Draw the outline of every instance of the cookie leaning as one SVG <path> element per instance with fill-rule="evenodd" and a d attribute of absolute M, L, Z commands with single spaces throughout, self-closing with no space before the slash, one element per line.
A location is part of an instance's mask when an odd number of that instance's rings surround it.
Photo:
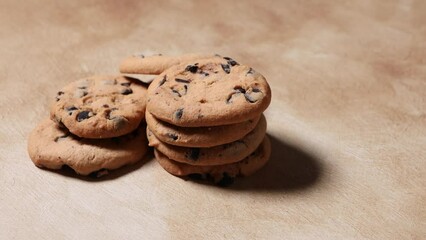
<path fill-rule="evenodd" d="M 241 65 L 229 58 L 215 58 L 213 59 L 206 59 L 178 65 L 170 68 L 154 79 L 148 89 L 147 110 L 156 117 L 161 120 L 177 126 L 188 127 L 199 127 L 225 125 L 237 123 L 254 118 L 259 115 L 269 106 L 271 99 L 271 93 L 270 88 L 265 78 L 259 73 L 247 66 Z"/>
<path fill-rule="evenodd" d="M 254 173 L 264 166 L 270 158 L 271 150 L 270 141 L 266 135 L 260 146 L 256 150 L 243 160 L 238 162 L 229 164 L 212 166 L 196 166 L 173 161 L 156 149 L 154 150 L 155 156 L 160 165 L 169 173 L 176 176 L 193 176 L 195 175 L 208 176 L 213 178 L 215 182 L 228 181 L 233 178 L 239 176 L 248 176 Z"/>
<path fill-rule="evenodd" d="M 254 130 L 249 133 L 241 139 L 233 142 L 208 148 L 194 148 L 174 146 L 166 143 L 162 143 L 147 127 L 147 133 L 149 145 L 155 148 L 169 158 L 179 162 L 182 162 L 187 164 L 203 166 L 210 165 L 218 165 L 231 163 L 240 161 L 252 153 L 259 145 L 262 141 L 265 135 L 267 126 L 265 118 L 262 114 L 262 116 Z"/>
<path fill-rule="evenodd" d="M 49 119 L 44 119 L 30 134 L 28 142 L 28 149 L 29 155 L 36 166 L 51 169 L 60 169 L 63 165 L 67 165 L 73 169 L 79 174 L 84 175 L 103 169 L 116 169 L 125 165 L 134 163 L 142 159 L 148 149 L 144 124 L 136 130 L 129 134 L 121 137 L 110 139 L 83 139 L 71 134 L 65 129 L 59 128 L 54 122 Z"/>
<path fill-rule="evenodd" d="M 167 69 L 174 65 L 177 65 L 184 62 L 192 61 L 200 59 L 206 59 L 210 58 L 219 57 L 217 55 L 209 54 L 200 54 L 195 53 L 191 54 L 187 54 L 178 56 L 167 56 L 159 55 L 147 56 L 141 55 L 128 57 L 124 59 L 121 63 L 119 68 L 121 73 L 136 74 L 150 74 L 155 75 L 160 74 Z"/>
<path fill-rule="evenodd" d="M 242 138 L 255 128 L 260 119 L 260 115 L 254 118 L 243 122 L 229 125 L 216 126 L 210 127 L 200 127 L 196 128 L 190 127 L 179 127 L 157 119 L 147 111 L 145 115 L 148 127 L 157 138 L 162 142 L 177 146 L 192 147 L 211 147 L 232 142 Z"/>
<path fill-rule="evenodd" d="M 144 118 L 146 106 L 146 96 L 147 90 L 145 86 L 138 81 L 128 77 L 120 76 L 94 76 L 71 83 L 57 93 L 56 100 L 52 105 L 50 111 L 51 119 L 61 125 L 63 124 L 72 133 L 80 137 L 89 138 L 109 138 L 124 135 L 136 129 Z"/>

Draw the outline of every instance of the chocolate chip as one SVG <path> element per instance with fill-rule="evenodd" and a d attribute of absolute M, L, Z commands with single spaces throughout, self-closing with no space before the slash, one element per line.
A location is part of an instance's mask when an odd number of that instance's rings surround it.
<path fill-rule="evenodd" d="M 90 111 L 83 111 L 79 113 L 78 113 L 76 118 L 78 122 L 80 122 L 93 116 L 93 113 Z"/>
<path fill-rule="evenodd" d="M 59 91 L 58 93 L 57 91 L 56 101 L 59 101 L 60 100 L 60 96 L 64 94 L 64 92 L 63 91 Z"/>
<path fill-rule="evenodd" d="M 133 94 L 131 93 L 133 93 L 132 89 L 128 88 L 124 89 L 121 91 L 122 96 L 123 95 Z"/>
<path fill-rule="evenodd" d="M 122 86 L 124 86 L 129 87 L 131 84 L 131 82 L 125 82 L 120 84 Z"/>
<path fill-rule="evenodd" d="M 172 92 L 179 97 L 183 96 L 179 93 L 180 92 L 174 89 L 172 89 Z"/>
<path fill-rule="evenodd" d="M 218 186 L 225 187 L 231 185 L 233 182 L 234 184 L 234 178 L 230 176 L 229 175 L 227 172 L 224 172 L 222 177 L 217 183 Z"/>
<path fill-rule="evenodd" d="M 202 74 L 207 77 L 208 75 L 209 77 L 209 73 L 201 71 L 200 74 Z"/>
<path fill-rule="evenodd" d="M 235 93 L 244 93 L 247 91 L 245 89 L 239 86 L 235 86 L 237 87 L 234 87 Z"/>
<path fill-rule="evenodd" d="M 84 86 L 79 86 L 78 89 L 86 89 L 88 87 Z"/>
<path fill-rule="evenodd" d="M 227 60 L 227 63 L 232 66 L 239 65 L 236 61 L 229 57 L 224 57 L 225 60 Z"/>
<path fill-rule="evenodd" d="M 163 85 L 166 81 L 167 79 L 167 75 L 164 75 L 163 79 L 161 80 L 158 86 L 159 87 Z"/>
<path fill-rule="evenodd" d="M 254 72 L 254 71 L 251 67 L 248 72 L 247 71 L 246 75 L 251 74 L 255 73 Z"/>
<path fill-rule="evenodd" d="M 182 108 L 180 108 L 176 110 L 175 114 L 174 114 L 176 119 L 181 119 L 181 118 L 183 114 L 183 110 L 185 109 Z"/>
<path fill-rule="evenodd" d="M 102 107 L 107 108 L 109 108 L 109 105 L 108 104 L 104 104 Z"/>
<path fill-rule="evenodd" d="M 228 74 L 229 74 L 231 70 L 229 65 L 227 64 L 221 64 L 223 70 Z"/>
<path fill-rule="evenodd" d="M 176 83 L 177 82 L 186 83 L 190 83 L 190 81 L 188 80 L 177 78 L 175 78 Z"/>
<path fill-rule="evenodd" d="M 70 106 L 72 107 L 66 107 L 65 110 L 68 111 L 68 115 L 72 115 L 73 111 L 77 110 L 79 109 L 74 106 Z"/>
<path fill-rule="evenodd" d="M 109 119 L 112 120 L 114 124 L 114 128 L 117 129 L 119 129 L 125 126 L 126 125 L 126 121 L 127 119 L 122 116 L 115 116 Z"/>
<path fill-rule="evenodd" d="M 171 133 L 167 133 L 167 137 L 168 137 L 174 140 L 175 142 L 178 138 L 179 137 L 175 134 Z"/>
<path fill-rule="evenodd" d="M 193 148 L 191 149 L 185 154 L 186 158 L 187 158 L 194 161 L 198 160 L 200 153 L 200 149 L 198 148 Z"/>
<path fill-rule="evenodd" d="M 198 69 L 198 66 L 194 65 L 188 65 L 185 69 L 185 71 L 188 71 L 192 73 L 196 73 Z"/>
<path fill-rule="evenodd" d="M 260 89 L 255 88 L 250 92 L 245 92 L 244 94 L 246 101 L 251 102 L 249 103 L 254 103 L 258 101 L 263 95 Z"/>

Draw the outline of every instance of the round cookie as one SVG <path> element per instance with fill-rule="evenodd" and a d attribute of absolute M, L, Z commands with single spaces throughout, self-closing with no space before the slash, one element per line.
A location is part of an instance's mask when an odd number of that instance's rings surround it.
<path fill-rule="evenodd" d="M 220 57 L 218 55 L 208 54 L 200 54 L 195 53 L 191 54 L 187 54 L 178 56 L 168 56 L 158 55 L 148 56 L 140 55 L 128 57 L 124 59 L 121 63 L 119 68 L 121 73 L 132 74 L 149 74 L 156 75 L 160 74 L 170 67 L 181 63 L 195 60 L 200 59 L 204 59 L 216 57 Z"/>
<path fill-rule="evenodd" d="M 271 99 L 271 93 L 270 88 L 265 78 L 248 66 L 241 65 L 229 58 L 211 58 L 178 65 L 170 68 L 154 79 L 148 89 L 147 110 L 156 117 L 161 120 L 178 126 L 189 127 L 213 126 L 233 124 L 254 118 L 259 115 L 269 106 Z"/>
<path fill-rule="evenodd" d="M 216 126 L 210 127 L 200 127 L 196 128 L 182 127 L 175 126 L 166 122 L 160 121 L 147 111 L 145 115 L 148 127 L 157 138 L 161 141 L 175 146 L 192 147 L 211 147 L 232 142 L 242 138 L 255 128 L 260 118 L 260 115 L 254 118 L 243 122 L 229 125 Z"/>
<path fill-rule="evenodd" d="M 240 161 L 246 157 L 257 148 L 264 138 L 266 131 L 266 121 L 263 115 L 262 116 L 254 130 L 249 133 L 241 139 L 227 144 L 206 148 L 192 148 L 175 146 L 163 143 L 147 128 L 147 133 L 149 145 L 155 148 L 169 158 L 179 162 L 193 165 L 204 166 L 227 164 Z"/>
<path fill-rule="evenodd" d="M 72 133 L 80 137 L 89 138 L 109 138 L 124 135 L 136 129 L 144 118 L 146 106 L 146 96 L 147 90 L 145 86 L 138 81 L 128 77 L 120 76 L 95 76 L 70 83 L 57 93 L 56 101 L 52 104 L 50 114 L 52 119 L 60 125 L 64 125 Z"/>
<path fill-rule="evenodd" d="M 155 149 L 154 152 L 156 158 L 160 165 L 169 173 L 176 176 L 187 176 L 197 178 L 204 178 L 208 177 L 213 178 L 214 182 L 218 183 L 221 185 L 226 185 L 232 182 L 234 177 L 241 176 L 248 176 L 254 173 L 264 166 L 270 158 L 271 150 L 270 141 L 266 135 L 260 146 L 256 150 L 243 160 L 238 162 L 229 164 L 212 166 L 196 166 L 174 161 L 170 159 L 159 151 Z"/>
<path fill-rule="evenodd" d="M 51 119 L 45 118 L 30 134 L 28 144 L 28 149 L 29 155 L 36 166 L 51 169 L 60 169 L 63 165 L 67 165 L 73 169 L 79 174 L 86 175 L 100 170 L 109 169 L 116 169 L 125 165 L 134 163 L 142 159 L 148 149 L 144 123 L 138 129 L 127 135 L 116 138 L 106 139 L 83 139 L 71 134 L 65 129 L 58 127 Z"/>

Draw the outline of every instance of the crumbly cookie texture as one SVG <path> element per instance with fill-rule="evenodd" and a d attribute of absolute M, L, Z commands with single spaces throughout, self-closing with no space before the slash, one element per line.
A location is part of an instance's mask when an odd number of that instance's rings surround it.
<path fill-rule="evenodd" d="M 160 165 L 169 173 L 178 176 L 186 176 L 197 179 L 204 178 L 212 178 L 214 182 L 220 185 L 228 185 L 232 183 L 234 178 L 240 176 L 248 176 L 254 173 L 264 166 L 269 159 L 271 152 L 271 147 L 270 142 L 267 136 L 265 136 L 264 140 L 258 148 L 246 158 L 241 161 L 234 163 L 222 165 L 208 166 L 196 166 L 178 162 L 170 159 L 159 151 L 154 149 L 155 156 Z"/>
<path fill-rule="evenodd" d="M 170 145 L 162 142 L 148 129 L 147 130 L 148 141 L 150 146 L 154 147 L 169 158 L 179 162 L 194 165 L 204 166 L 211 165 L 221 165 L 240 161 L 252 153 L 259 145 L 262 141 L 265 135 L 267 126 L 265 118 L 262 116 L 254 130 L 252 131 L 242 138 L 233 142 L 208 148 L 182 147 Z"/>
<path fill-rule="evenodd" d="M 121 63 L 119 68 L 121 73 L 130 74 L 149 74 L 156 75 L 160 74 L 172 66 L 180 64 L 184 62 L 192 61 L 200 59 L 206 59 L 220 57 L 220 56 L 212 54 L 191 53 L 178 56 L 165 56 L 160 54 L 158 55 L 146 56 L 142 54 L 137 55 L 125 58 Z"/>
<path fill-rule="evenodd" d="M 72 133 L 80 137 L 89 138 L 109 138 L 124 135 L 131 132 L 136 129 L 144 118 L 146 107 L 146 101 L 147 89 L 141 82 L 131 78 L 122 76 L 94 76 L 71 83 L 58 92 L 52 105 L 50 111 L 51 119 L 55 121 L 58 125 L 64 125 Z"/>
<path fill-rule="evenodd" d="M 156 117 L 161 120 L 177 126 L 188 127 L 215 126 L 239 123 L 259 116 L 269 105 L 271 100 L 271 93 L 270 88 L 265 78 L 259 73 L 250 67 L 238 64 L 235 60 L 226 57 L 224 58 L 204 59 L 173 66 L 154 79 L 148 89 L 147 110 Z"/>
<path fill-rule="evenodd" d="M 42 168 L 55 169 L 60 169 L 63 165 L 67 165 L 73 169 L 80 175 L 87 175 L 94 172 L 107 170 L 116 169 L 122 166 L 134 163 L 142 159 L 148 149 L 145 128 L 145 124 L 142 124 L 138 129 L 127 135 L 116 138 L 106 139 L 84 139 L 73 135 L 65 129 L 58 126 L 50 119 L 46 118 L 30 133 L 28 144 L 28 149 L 29 155 L 35 165 Z"/>
<path fill-rule="evenodd" d="M 187 147 L 211 147 L 236 141 L 242 138 L 255 128 L 260 119 L 260 115 L 254 118 L 240 123 L 219 126 L 207 127 L 179 127 L 163 121 L 159 120 L 147 111 L 145 115 L 148 127 L 159 140 L 163 142 L 171 145 Z"/>

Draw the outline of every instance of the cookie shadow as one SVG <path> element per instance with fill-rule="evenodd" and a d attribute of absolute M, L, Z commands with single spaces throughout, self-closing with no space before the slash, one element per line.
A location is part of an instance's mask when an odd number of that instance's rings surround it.
<path fill-rule="evenodd" d="M 231 190 L 243 190 L 266 191 L 289 191 L 304 190 L 317 184 L 320 180 L 323 173 L 323 166 L 318 159 L 304 151 L 299 147 L 290 144 L 274 136 L 268 135 L 271 141 L 272 152 L 269 162 L 258 172 L 249 177 L 236 179 L 235 183 L 227 188 Z"/>
<path fill-rule="evenodd" d="M 118 178 L 130 173 L 139 169 L 148 162 L 153 159 L 153 151 L 150 149 L 141 160 L 133 164 L 124 166 L 118 169 L 108 170 L 108 174 L 98 177 L 97 176 L 97 171 L 87 176 L 83 176 L 78 174 L 70 167 L 64 164 L 61 169 L 57 170 L 45 169 L 41 169 L 43 170 L 51 172 L 62 175 L 67 177 L 84 181 L 89 182 L 97 182 L 110 181 Z"/>

